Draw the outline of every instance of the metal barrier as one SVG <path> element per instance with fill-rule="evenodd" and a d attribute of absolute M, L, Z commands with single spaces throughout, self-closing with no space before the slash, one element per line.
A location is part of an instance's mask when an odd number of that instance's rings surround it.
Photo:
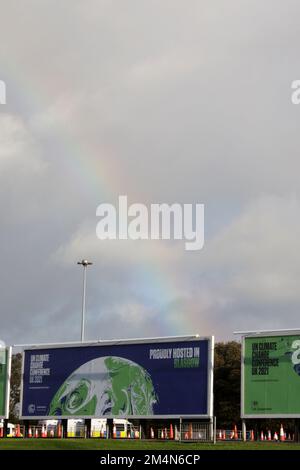
<path fill-rule="evenodd" d="M 172 428 L 169 426 L 162 427 L 158 427 L 155 431 L 150 431 L 152 435 L 151 438 L 154 438 L 166 440 L 180 440 L 180 435 L 179 426 L 175 425 L 174 424 L 174 428 L 172 424 Z"/>
<path fill-rule="evenodd" d="M 238 430 L 234 431 L 235 430 L 229 430 L 219 429 L 217 430 L 216 431 L 216 440 L 219 441 L 224 440 L 222 441 L 241 440 L 239 441 L 243 440 L 243 438 L 242 431 Z M 249 441 L 251 437 L 250 432 L 251 431 L 247 431 L 247 439 L 249 439 Z"/>
<path fill-rule="evenodd" d="M 245 441 L 257 441 L 262 442 L 279 441 L 280 439 L 280 435 L 278 431 L 278 433 L 265 430 L 259 431 L 254 432 L 253 430 L 247 430 L 245 434 Z M 243 441 L 243 434 L 241 430 L 232 430 L 216 429 L 216 441 Z M 294 433 L 288 433 L 283 440 L 291 443 L 294 439 Z M 277 433 L 277 438 L 274 437 Z"/>
<path fill-rule="evenodd" d="M 213 442 L 213 423 L 207 422 L 182 422 L 181 424 L 180 441 L 196 441 L 209 442 Z"/>

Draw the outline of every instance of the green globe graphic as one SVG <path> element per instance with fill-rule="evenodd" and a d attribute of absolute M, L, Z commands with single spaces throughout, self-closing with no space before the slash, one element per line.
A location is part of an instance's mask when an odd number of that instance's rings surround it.
<path fill-rule="evenodd" d="M 91 360 L 84 364 L 73 372 L 65 381 L 57 391 L 50 404 L 48 412 L 48 416 L 69 416 L 73 415 L 80 416 L 90 416 L 99 417 L 107 415 L 139 416 L 148 415 L 154 415 L 153 406 L 158 400 L 150 375 L 143 367 L 129 360 L 119 357 L 111 356 L 107 356 Z"/>

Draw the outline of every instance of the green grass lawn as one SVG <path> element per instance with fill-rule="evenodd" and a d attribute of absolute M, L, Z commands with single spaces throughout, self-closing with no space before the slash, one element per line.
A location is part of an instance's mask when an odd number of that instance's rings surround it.
<path fill-rule="evenodd" d="M 115 440 L 85 439 L 0 439 L 0 450 L 80 450 L 149 450 L 201 450 L 279 450 L 300 450 L 300 443 L 250 442 L 245 443 L 241 442 L 217 442 L 217 445 L 202 443 L 182 443 L 171 441 L 163 441 Z"/>

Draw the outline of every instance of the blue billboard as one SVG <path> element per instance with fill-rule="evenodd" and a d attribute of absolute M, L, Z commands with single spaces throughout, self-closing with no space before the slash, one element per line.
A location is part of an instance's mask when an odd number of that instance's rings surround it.
<path fill-rule="evenodd" d="M 183 339 L 170 338 L 161 340 L 129 341 L 90 343 L 71 345 L 39 346 L 24 350 L 23 363 L 21 417 L 28 419 L 52 417 L 68 418 L 131 417 L 142 418 L 198 416 L 212 416 L 212 392 L 213 346 L 211 337 L 205 338 L 188 337 Z"/>

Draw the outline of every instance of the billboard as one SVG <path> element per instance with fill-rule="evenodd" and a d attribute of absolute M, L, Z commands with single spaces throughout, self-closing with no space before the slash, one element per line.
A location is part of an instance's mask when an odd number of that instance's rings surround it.
<path fill-rule="evenodd" d="M 243 337 L 242 364 L 242 376 L 241 415 L 245 418 L 279 418 L 289 417 L 291 418 L 300 417 L 300 334 L 290 333 L 280 333 L 260 334 Z"/>
<path fill-rule="evenodd" d="M 0 352 L 0 419 L 4 419 L 8 418 L 9 410 L 10 383 L 10 378 L 11 356 L 11 348 L 0 347 Z"/>
<path fill-rule="evenodd" d="M 118 341 L 49 346 L 45 345 L 25 348 L 23 355 L 23 364 L 21 402 L 21 418 L 28 419 L 59 417 L 68 418 L 121 417 L 152 418 L 194 416 L 208 417 L 212 415 L 213 337 L 202 338 L 194 337 L 156 339 L 129 341 Z"/>

